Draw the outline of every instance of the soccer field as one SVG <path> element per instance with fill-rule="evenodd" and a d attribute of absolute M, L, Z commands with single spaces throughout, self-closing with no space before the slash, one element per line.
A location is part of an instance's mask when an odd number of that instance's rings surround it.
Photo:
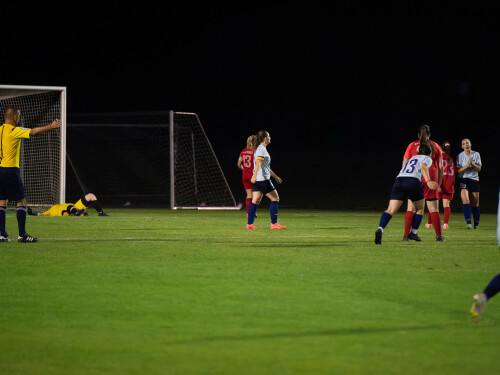
<path fill-rule="evenodd" d="M 109 217 L 98 217 L 92 209 L 89 217 L 28 217 L 27 232 L 41 238 L 37 244 L 1 243 L 0 257 L 0 374 L 497 374 L 500 368 L 500 296 L 491 300 L 480 323 L 472 322 L 469 315 L 472 295 L 481 291 L 492 277 L 500 272 L 500 261 L 496 235 L 496 215 L 482 214 L 480 230 L 466 230 L 461 213 L 453 213 L 445 243 L 436 243 L 434 230 L 421 226 L 419 233 L 424 242 L 402 243 L 404 213 L 400 211 L 385 230 L 382 246 L 374 246 L 374 235 L 380 216 L 380 212 L 353 212 L 280 210 L 280 221 L 288 230 L 269 231 L 269 217 L 263 207 L 255 223 L 261 230 L 245 230 L 245 212 L 175 211 L 156 209 L 108 209 Z M 18 238 L 15 212 L 7 213 L 7 230 L 12 238 Z"/>

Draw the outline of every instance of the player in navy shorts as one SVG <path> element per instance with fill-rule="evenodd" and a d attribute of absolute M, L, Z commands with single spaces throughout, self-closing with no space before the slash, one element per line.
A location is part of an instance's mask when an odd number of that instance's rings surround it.
<path fill-rule="evenodd" d="M 432 164 L 432 160 L 429 156 L 431 153 L 431 148 L 426 144 L 421 144 L 419 148 L 419 154 L 410 158 L 405 164 L 398 175 L 393 185 L 387 210 L 382 214 L 376 234 L 375 239 L 375 244 L 381 244 L 383 231 L 393 216 L 399 209 L 405 200 L 410 199 L 415 206 L 416 212 L 413 217 L 412 228 L 412 232 L 408 236 L 404 236 L 403 240 L 408 241 L 410 235 L 416 232 L 422 220 L 425 201 L 423 188 L 421 180 L 423 176 L 426 183 L 429 189 L 434 190 L 437 188 L 437 184 L 429 178 L 428 170 Z M 443 236 L 436 236 L 436 241 L 444 242 Z"/>

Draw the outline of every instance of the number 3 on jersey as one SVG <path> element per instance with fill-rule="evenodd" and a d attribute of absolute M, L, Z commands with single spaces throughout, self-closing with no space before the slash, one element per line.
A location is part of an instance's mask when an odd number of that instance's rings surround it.
<path fill-rule="evenodd" d="M 407 161 L 403 169 L 403 173 L 410 173 L 410 174 L 414 172 L 415 168 L 415 166 L 418 162 L 418 160 L 417 159 L 414 159 Z"/>

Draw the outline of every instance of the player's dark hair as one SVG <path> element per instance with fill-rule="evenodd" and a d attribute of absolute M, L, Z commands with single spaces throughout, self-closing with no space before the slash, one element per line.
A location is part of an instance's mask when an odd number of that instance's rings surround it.
<path fill-rule="evenodd" d="M 17 106 L 10 105 L 6 107 L 5 112 L 5 119 L 13 119 L 14 116 L 19 112 L 19 108 L 15 107 Z"/>
<path fill-rule="evenodd" d="M 432 151 L 430 146 L 427 143 L 423 144 L 421 143 L 419 147 L 418 155 L 425 155 L 429 156 L 430 155 Z"/>
<path fill-rule="evenodd" d="M 256 149 L 264 140 L 270 134 L 266 131 L 264 130 L 260 130 L 255 136 L 253 140 L 254 148 Z"/>
<path fill-rule="evenodd" d="M 421 126 L 419 132 L 420 144 L 428 144 L 431 150 L 431 152 L 435 152 L 436 151 L 429 138 L 430 136 L 430 128 L 429 126 L 424 124 L 424 125 Z"/>
<path fill-rule="evenodd" d="M 451 155 L 451 143 L 447 140 L 442 143 L 441 148 L 444 153 L 449 156 Z"/>

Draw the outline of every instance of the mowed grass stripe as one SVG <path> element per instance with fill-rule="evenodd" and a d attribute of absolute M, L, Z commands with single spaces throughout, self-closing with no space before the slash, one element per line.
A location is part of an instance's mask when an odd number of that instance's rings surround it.
<path fill-rule="evenodd" d="M 161 374 L 165 373 L 182 374 L 291 374 L 331 373 L 440 374 L 495 373 L 500 365 L 497 351 L 500 334 L 500 304 L 493 298 L 480 324 L 471 323 L 468 313 L 472 295 L 480 291 L 500 268 L 498 248 L 495 241 L 496 216 L 482 215 L 481 230 L 468 232 L 461 222 L 444 232 L 447 243 L 436 243 L 434 229 L 420 229 L 422 243 L 402 243 L 403 214 L 396 215 L 385 232 L 382 246 L 374 246 L 373 241 L 380 214 L 361 212 L 307 211 L 280 210 L 280 221 L 290 229 L 270 232 L 268 218 L 263 209 L 256 222 L 265 229 L 246 232 L 244 212 L 208 212 L 157 210 L 109 209 L 110 217 L 62 218 L 28 218 L 28 232 L 41 238 L 38 244 L 0 244 L 0 373 L 61 374 Z M 16 233 L 15 216 L 9 213 L 7 219 L 8 233 Z"/>

